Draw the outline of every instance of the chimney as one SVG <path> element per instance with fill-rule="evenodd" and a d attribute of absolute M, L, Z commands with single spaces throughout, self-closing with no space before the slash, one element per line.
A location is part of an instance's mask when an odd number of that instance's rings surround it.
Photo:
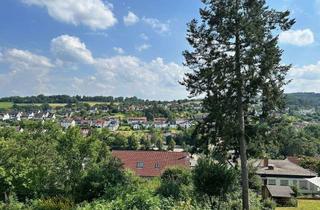
<path fill-rule="evenodd" d="M 267 157 L 265 157 L 263 161 L 263 167 L 268 167 L 269 163 L 269 161 Z"/>

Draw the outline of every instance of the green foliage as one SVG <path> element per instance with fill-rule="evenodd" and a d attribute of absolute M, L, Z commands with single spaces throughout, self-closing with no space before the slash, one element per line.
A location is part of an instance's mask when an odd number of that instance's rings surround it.
<path fill-rule="evenodd" d="M 212 207 L 219 205 L 219 201 L 217 199 L 221 200 L 225 200 L 228 193 L 232 192 L 236 187 L 238 175 L 234 169 L 230 168 L 223 164 L 217 163 L 208 158 L 200 158 L 194 170 L 194 182 L 195 190 L 201 195 L 205 196 Z"/>
<path fill-rule="evenodd" d="M 274 210 L 276 208 L 276 204 L 273 200 L 268 198 L 269 199 L 265 199 L 263 202 L 263 210 Z"/>
<path fill-rule="evenodd" d="M 170 139 L 169 141 L 167 150 L 172 151 L 174 151 L 176 143 L 173 139 Z"/>
<path fill-rule="evenodd" d="M 34 200 L 31 205 L 32 209 L 35 210 L 68 210 L 73 209 L 75 205 L 74 204 L 73 202 L 67 199 L 63 198 L 55 197 L 50 197 L 52 198 L 44 199 Z"/>
<path fill-rule="evenodd" d="M 176 167 L 172 168 L 168 168 L 165 170 L 161 176 L 161 184 L 159 190 L 158 188 L 158 193 L 164 197 L 171 197 L 176 200 L 187 200 L 191 193 L 192 186 L 190 185 L 192 181 L 191 178 L 191 172 L 189 169 L 183 168 Z"/>
<path fill-rule="evenodd" d="M 133 134 L 129 137 L 128 142 L 128 149 L 133 150 L 135 150 L 139 149 L 140 145 L 140 141 L 137 135 Z"/>
<path fill-rule="evenodd" d="M 99 140 L 93 136 L 86 138 L 82 136 L 78 128 L 70 128 L 65 132 L 57 125 L 51 122 L 46 122 L 43 124 L 40 122 L 23 122 L 20 126 L 24 128 L 24 132 L 18 132 L 4 128 L 0 128 L 0 184 L 1 196 L 15 193 L 17 197 L 21 201 L 46 197 L 52 197 L 56 196 L 70 198 L 77 201 L 82 200 L 89 200 L 100 195 L 104 192 L 98 191 L 107 183 L 113 185 L 121 183 L 121 177 L 124 172 L 119 162 L 112 158 L 107 144 Z M 79 195 L 79 191 L 83 192 L 83 186 L 87 186 L 92 193 L 83 193 Z M 92 177 L 98 178 L 94 181 Z"/>

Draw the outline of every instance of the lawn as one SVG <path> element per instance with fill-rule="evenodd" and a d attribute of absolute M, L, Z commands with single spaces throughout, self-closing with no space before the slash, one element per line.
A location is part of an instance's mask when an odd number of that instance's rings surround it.
<path fill-rule="evenodd" d="M 11 102 L 0 102 L 0 109 L 8 109 L 12 107 L 13 103 Z"/>
<path fill-rule="evenodd" d="M 320 200 L 306 200 L 300 199 L 302 200 L 298 200 L 298 207 L 286 207 L 276 208 L 276 210 L 320 210 Z"/>

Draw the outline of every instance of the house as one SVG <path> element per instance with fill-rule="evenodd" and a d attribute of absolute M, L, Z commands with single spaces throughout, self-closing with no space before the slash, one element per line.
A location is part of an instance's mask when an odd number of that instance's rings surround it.
<path fill-rule="evenodd" d="M 147 118 L 145 117 L 131 117 L 127 119 L 128 124 L 132 125 L 133 124 L 146 124 L 147 122 Z"/>
<path fill-rule="evenodd" d="M 10 120 L 11 118 L 9 114 L 7 113 L 5 113 L 2 118 L 3 121 Z"/>
<path fill-rule="evenodd" d="M 108 124 L 107 128 L 112 131 L 116 131 L 118 129 L 120 122 L 119 124 L 119 120 L 110 120 L 109 124 Z"/>
<path fill-rule="evenodd" d="M 61 121 L 60 124 L 61 126 L 65 128 L 73 127 L 77 124 L 76 123 L 73 119 L 65 119 Z"/>
<path fill-rule="evenodd" d="M 190 166 L 189 154 L 185 152 L 178 152 L 156 151 L 137 151 L 113 150 L 112 155 L 120 159 L 124 165 L 124 167 L 133 171 L 138 175 L 142 177 L 156 177 L 161 175 L 166 168 L 176 166 L 180 166 L 189 168 Z"/>
<path fill-rule="evenodd" d="M 262 195 L 264 199 L 269 198 L 270 198 L 276 202 L 276 203 L 282 205 L 280 206 L 285 206 L 290 200 L 294 195 L 294 193 L 290 186 L 280 186 L 268 185 L 264 187 L 263 186 Z"/>
<path fill-rule="evenodd" d="M 103 128 L 107 127 L 108 123 L 107 121 L 103 120 L 96 120 L 92 123 L 94 127 L 99 128 Z"/>
<path fill-rule="evenodd" d="M 287 159 L 283 160 L 270 160 L 266 158 L 262 160 L 255 160 L 253 164 L 257 169 L 256 173 L 261 177 L 264 185 L 265 186 L 271 185 L 272 186 L 296 186 L 301 194 L 313 194 L 317 192 L 317 186 L 308 181 L 307 179 L 312 178 L 318 175 L 314 172 L 304 168 L 292 162 Z"/>
<path fill-rule="evenodd" d="M 138 124 L 132 124 L 132 128 L 135 130 L 139 130 L 141 127 L 141 125 L 137 123 Z"/>
<path fill-rule="evenodd" d="M 156 128 L 164 128 L 168 127 L 167 120 L 166 118 L 154 118 L 154 122 L 153 120 L 154 126 Z"/>
<path fill-rule="evenodd" d="M 175 122 L 176 125 L 181 128 L 187 129 L 191 127 L 192 125 L 192 121 L 191 121 L 187 119 L 177 119 Z"/>
<path fill-rule="evenodd" d="M 32 113 L 29 113 L 27 119 L 33 119 L 35 116 L 34 112 L 30 112 Z"/>
<path fill-rule="evenodd" d="M 90 133 L 90 129 L 88 128 L 81 128 L 80 130 L 81 134 L 85 137 L 89 135 Z"/>

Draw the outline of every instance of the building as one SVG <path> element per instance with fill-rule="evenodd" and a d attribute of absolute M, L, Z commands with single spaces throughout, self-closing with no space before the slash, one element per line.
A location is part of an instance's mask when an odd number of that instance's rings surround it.
<path fill-rule="evenodd" d="M 120 159 L 124 165 L 124 167 L 132 170 L 138 175 L 142 177 L 156 177 L 161 175 L 166 168 L 176 166 L 180 166 L 189 168 L 190 166 L 189 154 L 185 152 L 178 152 L 156 151 L 133 151 L 117 150 L 113 150 L 112 155 Z"/>
<path fill-rule="evenodd" d="M 70 119 L 65 119 L 61 121 L 60 124 L 61 126 L 65 128 L 73 127 L 77 124 L 76 123 L 74 120 Z"/>
<path fill-rule="evenodd" d="M 145 117 L 131 117 L 127 119 L 128 124 L 146 124 L 147 122 L 147 118 Z"/>
<path fill-rule="evenodd" d="M 167 120 L 166 118 L 154 118 L 154 119 L 153 123 L 155 128 L 159 128 L 159 129 L 168 127 Z"/>
<path fill-rule="evenodd" d="M 112 131 L 116 131 L 119 127 L 120 123 L 119 124 L 119 120 L 110 120 L 108 125 L 107 128 Z"/>
<path fill-rule="evenodd" d="M 318 189 L 317 186 L 306 180 L 318 176 L 315 172 L 303 168 L 287 159 L 283 160 L 270 160 L 266 158 L 262 160 L 258 160 L 254 161 L 254 165 L 258 168 L 257 169 L 256 173 L 262 178 L 264 186 L 269 186 L 267 185 L 276 186 L 296 186 L 301 194 L 312 194 L 317 193 Z"/>
<path fill-rule="evenodd" d="M 175 122 L 176 125 L 181 128 L 187 129 L 191 127 L 192 125 L 192 121 L 191 121 L 187 119 L 177 119 Z"/>
<path fill-rule="evenodd" d="M 294 193 L 290 186 L 280 186 L 268 185 L 264 187 L 263 188 L 262 195 L 264 199 L 269 198 L 270 198 L 276 202 L 276 203 L 282 205 L 280 206 L 285 206 L 290 200 L 294 195 Z"/>

